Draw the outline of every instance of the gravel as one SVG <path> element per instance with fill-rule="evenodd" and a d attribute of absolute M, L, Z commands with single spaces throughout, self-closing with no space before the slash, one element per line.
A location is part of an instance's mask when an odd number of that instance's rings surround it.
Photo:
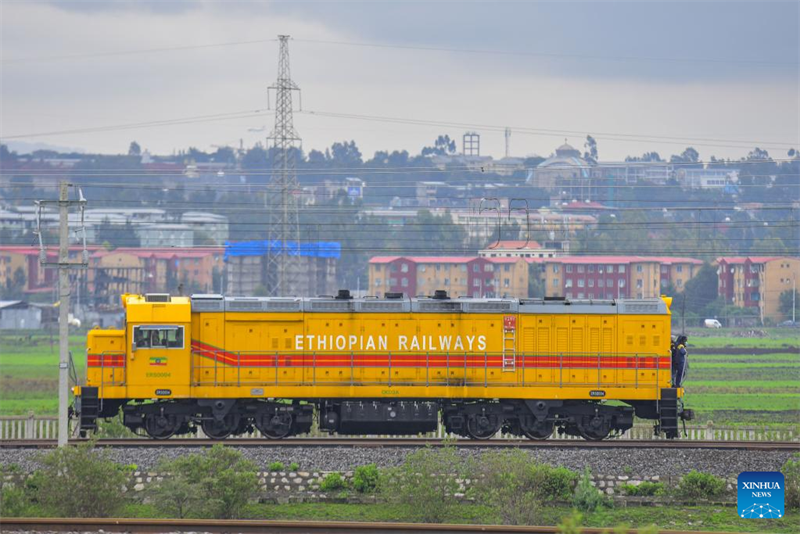
<path fill-rule="evenodd" d="M 606 475 L 624 475 L 655 476 L 682 475 L 693 469 L 725 477 L 735 476 L 744 471 L 778 471 L 791 455 L 793 451 L 767 451 L 680 449 L 600 449 L 549 448 L 526 450 L 532 457 L 549 464 L 580 471 L 589 466 L 594 473 Z M 406 456 L 419 448 L 301 447 L 234 447 L 265 470 L 270 463 L 278 461 L 287 466 L 293 462 L 298 463 L 301 471 L 352 471 L 356 466 L 374 463 L 381 467 L 399 466 Z M 198 452 L 197 448 L 148 448 L 120 448 L 108 449 L 109 458 L 125 465 L 135 464 L 140 471 L 154 471 L 160 459 L 168 460 Z M 0 449 L 0 465 L 15 464 L 29 473 L 38 467 L 36 459 L 43 452 L 27 449 Z M 459 452 L 464 458 L 475 457 L 479 460 L 481 455 L 498 449 L 476 448 L 459 448 Z"/>

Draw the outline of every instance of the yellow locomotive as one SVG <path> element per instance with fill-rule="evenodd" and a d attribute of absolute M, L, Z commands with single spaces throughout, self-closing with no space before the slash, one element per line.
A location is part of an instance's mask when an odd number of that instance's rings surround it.
<path fill-rule="evenodd" d="M 126 317 L 124 330 L 91 330 L 87 339 L 87 385 L 75 387 L 75 409 L 83 432 L 95 429 L 97 419 L 123 414 L 124 425 L 158 439 L 196 431 L 199 426 L 207 436 L 220 439 L 258 429 L 265 437 L 276 439 L 309 432 L 316 416 L 320 430 L 342 434 L 416 434 L 435 430 L 441 421 L 449 433 L 485 440 L 500 430 L 533 439 L 547 439 L 555 430 L 595 441 L 631 428 L 635 416 L 656 421 L 656 431 L 676 438 L 679 420 L 692 417 L 682 406 L 683 388 L 672 386 L 670 299 L 572 300 L 448 298 L 443 290 L 428 298 L 407 298 L 400 294 L 387 294 L 385 298 L 351 298 L 346 290 L 334 297 L 306 298 L 254 298 L 195 295 L 189 298 L 164 295 L 123 295 Z"/>

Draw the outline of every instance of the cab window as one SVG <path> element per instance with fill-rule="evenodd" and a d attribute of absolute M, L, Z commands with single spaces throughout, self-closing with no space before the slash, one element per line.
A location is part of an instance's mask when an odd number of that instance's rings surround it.
<path fill-rule="evenodd" d="M 182 349 L 184 345 L 183 326 L 147 325 L 135 326 L 133 332 L 136 349 L 161 348 L 173 348 Z"/>

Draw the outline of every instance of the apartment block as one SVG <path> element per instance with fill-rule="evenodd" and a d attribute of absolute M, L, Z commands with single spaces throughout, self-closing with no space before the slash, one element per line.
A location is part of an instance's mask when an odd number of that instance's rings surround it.
<path fill-rule="evenodd" d="M 369 293 L 380 296 L 387 292 L 402 293 L 407 296 L 426 295 L 433 295 L 436 290 L 446 290 L 452 298 L 463 297 L 489 298 L 506 296 L 523 298 L 528 296 L 528 265 L 523 258 L 499 258 L 444 256 L 382 256 L 372 258 L 369 263 Z"/>
<path fill-rule="evenodd" d="M 800 258 L 792 257 L 721 257 L 716 259 L 718 278 L 718 294 L 728 303 L 741 308 L 751 308 L 758 311 L 760 318 L 765 321 L 778 322 L 787 318 L 780 311 L 780 294 L 793 289 L 800 278 Z"/>
<path fill-rule="evenodd" d="M 534 258 L 526 260 L 530 263 L 539 265 L 539 273 L 545 285 L 545 296 L 573 299 L 647 298 L 660 296 L 667 282 L 680 292 L 687 281 L 696 275 L 703 262 L 692 258 L 652 257 L 630 256 L 573 256 L 556 258 Z"/>

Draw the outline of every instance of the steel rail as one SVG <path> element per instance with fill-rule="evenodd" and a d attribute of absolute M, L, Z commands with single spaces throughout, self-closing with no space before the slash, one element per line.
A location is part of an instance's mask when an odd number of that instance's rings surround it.
<path fill-rule="evenodd" d="M 159 440 L 141 438 L 143 439 L 100 439 L 95 442 L 97 447 L 118 448 L 136 448 L 209 447 L 222 442 L 230 446 L 247 448 L 258 447 L 328 448 L 399 448 L 434 446 L 442 446 L 449 443 L 457 447 L 470 448 L 503 448 L 516 447 L 520 448 L 611 449 L 712 449 L 735 450 L 791 450 L 800 451 L 800 442 L 719 441 L 615 440 L 595 441 L 573 440 L 547 440 L 541 441 L 522 439 L 459 440 L 455 441 L 438 439 L 418 438 L 395 438 L 383 439 L 361 438 L 292 438 L 277 440 L 261 438 L 237 438 L 222 440 L 195 438 L 186 439 L 178 438 Z M 52 448 L 57 445 L 56 440 L 0 440 L 0 449 L 43 449 Z M 73 439 L 70 444 L 88 443 L 89 439 Z"/>
<path fill-rule="evenodd" d="M 506 533 L 556 534 L 560 528 L 553 526 L 462 525 L 449 524 L 353 522 L 253 520 L 198 520 L 176 519 L 113 519 L 33 518 L 3 518 L 3 531 L 30 531 L 88 532 L 93 531 L 143 533 L 190 532 L 275 534 L 292 533 L 339 534 L 347 532 L 360 532 L 372 534 L 401 534 L 423 532 L 443 534 Z M 659 530 L 664 534 L 712 534 L 708 531 Z M 582 534 L 605 534 L 610 530 L 606 528 L 580 528 Z M 628 529 L 629 534 L 638 534 L 638 529 Z"/>

